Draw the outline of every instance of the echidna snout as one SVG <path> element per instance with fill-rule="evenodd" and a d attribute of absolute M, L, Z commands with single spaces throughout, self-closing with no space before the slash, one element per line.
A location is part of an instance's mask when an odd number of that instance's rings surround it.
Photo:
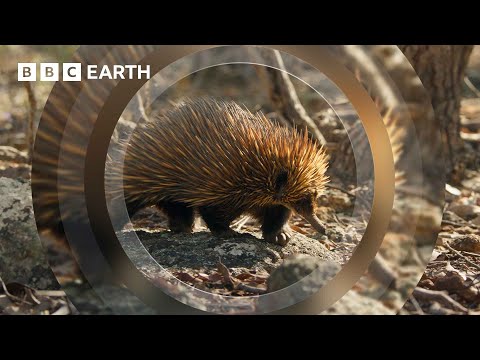
<path fill-rule="evenodd" d="M 318 196 L 316 191 L 312 193 L 307 193 L 301 200 L 297 201 L 290 205 L 293 210 L 294 211 L 312 225 L 312 227 L 320 233 L 325 235 L 325 228 L 321 222 L 318 218 L 315 213 L 316 205 Z"/>

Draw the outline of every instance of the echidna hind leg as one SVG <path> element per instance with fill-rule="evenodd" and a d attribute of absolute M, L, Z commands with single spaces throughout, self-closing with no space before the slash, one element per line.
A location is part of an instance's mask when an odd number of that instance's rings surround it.
<path fill-rule="evenodd" d="M 231 236 L 238 235 L 235 231 L 230 228 L 230 223 L 241 214 L 226 213 L 223 209 L 216 207 L 199 207 L 199 212 L 204 221 L 211 232 L 216 235 Z"/>
<path fill-rule="evenodd" d="M 255 212 L 256 217 L 261 221 L 263 237 L 267 242 L 278 244 L 282 246 L 286 245 L 292 236 L 292 232 L 288 224 L 288 221 L 291 215 L 291 210 L 281 205 L 272 206 L 261 208 L 259 211 Z"/>
<path fill-rule="evenodd" d="M 179 233 L 190 233 L 193 231 L 194 219 L 194 209 L 190 207 L 183 203 L 177 202 L 165 202 L 157 205 L 158 207 L 165 212 L 168 217 L 169 228 L 172 232 Z"/>

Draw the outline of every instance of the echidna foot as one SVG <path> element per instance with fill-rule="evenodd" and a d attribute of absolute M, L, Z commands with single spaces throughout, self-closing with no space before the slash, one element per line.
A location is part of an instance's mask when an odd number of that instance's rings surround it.
<path fill-rule="evenodd" d="M 289 242 L 293 235 L 292 231 L 288 225 L 286 225 L 280 230 L 281 231 L 276 233 L 264 234 L 264 240 L 270 243 L 275 244 L 282 246 L 285 246 Z"/>

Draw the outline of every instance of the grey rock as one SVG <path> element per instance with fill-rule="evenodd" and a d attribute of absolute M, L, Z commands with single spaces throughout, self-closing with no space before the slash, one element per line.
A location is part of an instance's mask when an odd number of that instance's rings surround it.
<path fill-rule="evenodd" d="M 388 308 L 380 301 L 360 294 L 352 290 L 351 290 L 340 299 L 322 314 L 327 315 L 395 315 L 395 313 L 392 309 Z"/>
<path fill-rule="evenodd" d="M 282 265 L 273 271 L 268 281 L 268 287 L 269 291 L 276 291 L 293 284 L 310 274 L 312 274 L 303 280 L 302 285 L 293 290 L 285 294 L 289 296 L 292 303 L 303 299 L 317 291 L 328 282 L 340 271 L 341 267 L 338 263 L 304 255 L 296 255 L 284 261 Z M 392 310 L 384 306 L 381 301 L 362 295 L 352 290 L 351 290 L 346 294 L 322 314 L 340 315 L 367 314 L 395 314 Z"/>
<path fill-rule="evenodd" d="M 5 178 L 0 178 L 0 275 L 5 283 L 15 281 L 39 289 L 54 289 L 59 287 L 58 282 L 51 271 L 42 245 L 38 235 L 33 212 L 30 186 L 28 181 Z"/>
<path fill-rule="evenodd" d="M 158 263 L 170 270 L 195 269 L 203 269 L 207 270 L 216 269 L 218 260 L 221 259 L 222 263 L 229 268 L 247 268 L 253 270 L 265 270 L 270 272 L 280 265 L 283 259 L 295 254 L 308 254 L 312 256 L 328 260 L 333 260 L 337 257 L 317 240 L 296 233 L 285 247 L 268 243 L 250 234 L 239 234 L 235 237 L 221 238 L 214 236 L 209 232 L 198 232 L 191 234 L 173 234 L 169 232 L 150 233 L 138 230 L 137 234 L 147 250 Z M 132 247 L 128 252 L 132 253 L 143 250 Z"/>
<path fill-rule="evenodd" d="M 74 301 L 74 305 L 82 310 L 79 313 L 83 315 L 111 315 L 115 314 L 126 315 L 148 315 L 155 314 L 154 310 L 141 303 L 138 298 L 131 293 L 128 289 L 112 285 L 105 285 L 92 291 L 88 285 L 79 283 L 72 282 L 64 285 L 63 288 L 68 295 L 70 299 Z M 108 300 L 109 298 L 114 305 L 109 304 Z"/>
<path fill-rule="evenodd" d="M 327 261 L 307 255 L 302 254 L 298 254 L 287 259 L 276 269 L 271 274 L 267 283 L 269 292 L 277 291 L 293 284 L 304 278 L 316 269 L 320 269 L 312 274 L 313 276 L 306 278 L 307 282 L 303 285 L 308 291 L 308 288 L 319 288 L 323 286 L 335 276 L 340 271 L 341 267 L 338 263 L 331 261 Z"/>
<path fill-rule="evenodd" d="M 480 206 L 465 204 L 453 204 L 449 206 L 448 210 L 454 213 L 460 217 L 466 220 L 469 220 L 474 218 L 479 215 L 480 215 Z"/>

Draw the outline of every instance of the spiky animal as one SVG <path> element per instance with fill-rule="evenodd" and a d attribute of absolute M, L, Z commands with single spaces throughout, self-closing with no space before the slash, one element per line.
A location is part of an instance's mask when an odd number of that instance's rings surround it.
<path fill-rule="evenodd" d="M 131 215 L 141 208 L 155 204 L 168 215 L 170 230 L 178 232 L 192 232 L 195 210 L 197 210 L 213 233 L 232 233 L 228 224 L 245 212 L 261 221 L 263 235 L 266 240 L 284 245 L 290 239 L 290 231 L 287 223 L 293 211 L 304 217 L 319 231 L 325 231 L 315 215 L 316 201 L 326 182 L 327 159 L 324 150 L 314 141 L 309 138 L 307 132 L 279 126 L 260 113 L 254 114 L 233 102 L 218 101 L 213 99 L 196 99 L 187 101 L 134 132 L 127 147 L 122 176 L 127 207 Z"/>

